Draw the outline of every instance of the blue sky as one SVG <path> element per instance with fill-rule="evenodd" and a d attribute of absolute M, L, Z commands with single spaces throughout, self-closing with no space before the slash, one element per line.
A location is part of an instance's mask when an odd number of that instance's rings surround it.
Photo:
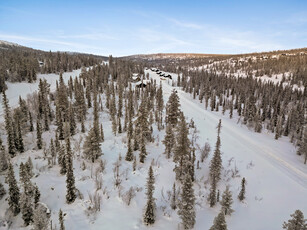
<path fill-rule="evenodd" d="M 282 49 L 307 47 L 307 0 L 252 1 L 230 0 L 209 1 L 205 0 L 199 1 L 178 1 L 157 0 L 153 1 L 141 0 L 118 1 L 118 0 L 101 1 L 87 0 L 89 1 L 69 0 L 38 1 L 30 0 L 24 1 L 0 0 L 0 39 L 43 50 L 62 51 L 73 51 L 107 55 L 111 54 L 118 56 L 136 54 L 165 52 L 214 53 L 222 54 L 255 52 Z"/>

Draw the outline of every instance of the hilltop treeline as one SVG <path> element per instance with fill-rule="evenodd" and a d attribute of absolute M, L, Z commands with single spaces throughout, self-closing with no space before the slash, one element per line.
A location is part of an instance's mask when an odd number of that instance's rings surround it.
<path fill-rule="evenodd" d="M 264 129 L 268 130 L 275 134 L 276 140 L 282 136 L 289 136 L 291 141 L 299 147 L 304 141 L 304 127 L 306 127 L 307 95 L 307 54 L 299 50 L 299 52 L 284 52 L 249 55 L 243 55 L 229 58 L 217 57 L 213 59 L 196 59 L 192 62 L 191 60 L 180 60 L 180 65 L 175 64 L 175 61 L 170 60 L 168 64 L 158 65 L 160 69 L 170 72 L 178 73 L 178 80 L 177 85 L 187 92 L 192 94 L 194 99 L 197 99 L 204 103 L 206 109 L 213 111 L 217 111 L 221 110 L 223 114 L 227 114 L 232 118 L 235 112 L 239 116 L 239 120 L 244 124 L 255 130 L 256 132 L 260 132 Z M 279 82 L 267 81 L 262 81 L 261 76 L 267 76 L 275 79 L 276 74 L 281 74 L 282 78 Z M 303 154 L 299 150 L 297 154 Z M 195 68 L 200 66 L 202 62 L 201 68 Z"/>
<path fill-rule="evenodd" d="M 81 68 L 82 67 L 92 66 L 96 64 L 100 63 L 106 58 L 92 55 L 75 53 L 57 52 L 46 52 L 25 47 L 16 45 L 0 44 L 0 93 L 6 88 L 5 81 L 18 82 L 24 81 L 31 82 L 36 81 L 37 73 L 58 73 L 62 71 L 66 72 Z"/>

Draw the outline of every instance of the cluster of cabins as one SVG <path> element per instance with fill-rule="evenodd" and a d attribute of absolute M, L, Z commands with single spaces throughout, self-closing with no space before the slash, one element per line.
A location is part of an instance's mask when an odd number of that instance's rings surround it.
<path fill-rule="evenodd" d="M 135 83 L 135 87 L 140 88 L 145 88 L 149 83 L 150 85 L 150 80 L 145 80 L 141 74 L 136 74 L 136 73 L 132 75 L 131 82 L 134 83 Z M 161 80 L 166 80 L 167 78 L 171 80 L 172 80 L 172 76 L 171 75 L 164 72 L 160 70 L 155 68 L 151 68 L 150 70 L 157 73 L 160 77 Z"/>
<path fill-rule="evenodd" d="M 172 76 L 170 74 L 164 73 L 162 73 L 164 72 L 158 69 L 152 68 L 151 67 L 151 71 L 156 72 L 159 76 L 160 74 L 161 79 L 164 78 L 168 78 L 172 80 Z"/>

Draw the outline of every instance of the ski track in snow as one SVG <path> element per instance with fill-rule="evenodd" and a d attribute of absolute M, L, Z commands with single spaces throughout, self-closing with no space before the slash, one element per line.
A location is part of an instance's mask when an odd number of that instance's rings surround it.
<path fill-rule="evenodd" d="M 248 142 L 248 145 L 252 145 L 259 155 L 260 154 L 267 159 L 278 168 L 279 168 L 289 176 L 299 183 L 305 188 L 307 188 L 307 174 L 299 169 L 298 169 L 293 165 L 287 162 L 283 159 L 277 156 L 269 147 L 264 145 L 260 146 L 257 142 L 247 135 L 245 135 L 241 132 L 234 132 L 239 127 L 235 127 L 234 128 L 235 124 L 222 119 L 223 120 L 222 125 L 222 129 L 224 134 L 231 135 L 238 139 L 244 140 L 244 143 Z M 217 124 L 220 118 L 218 117 L 204 108 L 200 107 L 200 105 L 196 104 L 195 100 L 191 100 L 190 95 L 189 95 L 176 87 L 171 86 L 162 81 L 163 83 L 163 87 L 164 93 L 170 94 L 173 89 L 176 88 L 178 95 L 180 99 L 180 103 L 184 106 L 185 104 L 189 106 L 188 110 L 193 110 L 193 114 L 196 116 L 204 116 Z M 159 75 L 152 77 L 159 81 Z"/>

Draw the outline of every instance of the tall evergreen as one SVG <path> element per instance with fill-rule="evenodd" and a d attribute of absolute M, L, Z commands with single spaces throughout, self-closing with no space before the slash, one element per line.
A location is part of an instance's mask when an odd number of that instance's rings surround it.
<path fill-rule="evenodd" d="M 162 83 L 160 81 L 160 86 L 158 90 L 157 89 L 156 99 L 156 103 L 157 117 L 156 119 L 158 126 L 159 131 L 162 127 L 162 116 L 164 104 L 163 97 Z"/>
<path fill-rule="evenodd" d="M 141 142 L 140 145 L 140 149 L 139 158 L 141 163 L 144 163 L 145 161 L 145 159 L 147 155 L 145 143 L 145 138 L 142 134 L 140 138 Z"/>
<path fill-rule="evenodd" d="M 102 152 L 100 146 L 100 137 L 98 136 L 97 135 L 94 128 L 91 128 L 87 136 L 83 145 L 83 153 L 85 157 L 93 162 L 100 156 L 102 155 Z"/>
<path fill-rule="evenodd" d="M 38 149 L 42 149 L 42 135 L 41 124 L 39 119 L 38 118 L 36 123 L 37 139 L 37 147 Z"/>
<path fill-rule="evenodd" d="M 19 119 L 17 121 L 17 135 L 18 141 L 17 139 L 18 145 L 18 151 L 22 153 L 23 151 L 24 153 L 24 147 L 22 135 L 21 127 Z"/>
<path fill-rule="evenodd" d="M 6 193 L 6 191 L 2 183 L 0 181 L 0 200 L 3 198 Z"/>
<path fill-rule="evenodd" d="M 297 210 L 292 214 L 290 215 L 291 217 L 292 218 L 287 221 L 289 222 L 284 222 L 283 225 L 283 229 L 290 230 L 307 230 L 307 220 L 305 219 L 304 218 L 303 212 L 299 210 Z"/>
<path fill-rule="evenodd" d="M 16 215 L 20 212 L 20 206 L 19 202 L 20 198 L 20 193 L 15 176 L 12 164 L 10 163 L 9 165 L 7 177 L 7 181 L 9 186 L 9 198 L 8 200 L 9 206 L 15 216 Z"/>
<path fill-rule="evenodd" d="M 222 209 L 223 210 L 225 215 L 232 215 L 230 214 L 234 211 L 231 207 L 233 202 L 231 190 L 230 192 L 229 187 L 230 186 L 226 186 L 226 189 L 223 194 L 222 197 L 221 203 Z"/>
<path fill-rule="evenodd" d="M 151 139 L 151 132 L 149 128 L 150 127 L 148 119 L 148 110 L 146 104 L 146 98 L 143 96 L 141 103 L 139 107 L 137 119 L 135 121 L 135 130 L 136 138 L 139 140 L 137 141 L 141 141 L 141 137 L 142 135 L 145 139 L 145 141 L 150 141 Z"/>
<path fill-rule="evenodd" d="M 15 141 L 14 130 L 10 108 L 8 100 L 4 91 L 3 92 L 3 104 L 5 115 L 5 127 L 7 135 L 7 140 L 8 152 L 12 158 L 13 157 L 14 157 L 16 153 Z"/>
<path fill-rule="evenodd" d="M 65 230 L 64 219 L 62 210 L 60 208 L 59 215 L 59 220 L 60 226 L 60 230 Z"/>
<path fill-rule="evenodd" d="M 214 222 L 212 226 L 209 230 L 227 230 L 227 224 L 225 218 L 224 212 L 222 211 L 217 215 L 219 216 L 215 217 Z"/>
<path fill-rule="evenodd" d="M 25 226 L 27 226 L 32 222 L 33 218 L 33 206 L 31 196 L 27 195 L 25 191 L 24 191 L 21 196 L 20 201 L 20 207 L 22 215 L 22 218 L 24 222 Z"/>
<path fill-rule="evenodd" d="M 304 127 L 304 128 L 302 140 L 300 143 L 300 145 L 298 151 L 297 150 L 298 155 L 304 155 L 304 164 L 306 164 L 307 162 L 307 126 Z"/>
<path fill-rule="evenodd" d="M 167 158 L 169 158 L 171 157 L 171 153 L 175 144 L 175 139 L 173 130 L 171 124 L 167 124 L 166 129 L 166 133 L 163 141 L 162 141 L 165 146 L 165 151 L 164 153 L 166 154 Z"/>
<path fill-rule="evenodd" d="M 76 198 L 75 178 L 74 176 L 73 169 L 73 158 L 71 149 L 70 144 L 70 140 L 68 137 L 66 140 L 66 156 L 65 156 L 67 172 L 66 170 L 66 186 L 67 190 L 66 197 L 66 202 L 69 204 L 74 202 Z"/>
<path fill-rule="evenodd" d="M 182 190 L 181 196 L 181 200 L 179 205 L 179 209 L 178 213 L 182 221 L 183 228 L 186 229 L 190 229 L 194 228 L 196 215 L 195 210 L 195 198 L 192 180 L 190 175 L 186 174 L 183 185 Z"/>
<path fill-rule="evenodd" d="M 214 176 L 211 180 L 210 188 L 210 192 L 208 198 L 208 202 L 209 200 L 210 207 L 212 207 L 216 204 L 217 200 L 217 193 L 216 195 L 217 190 L 216 192 L 217 186 L 216 179 Z"/>
<path fill-rule="evenodd" d="M 125 158 L 126 161 L 132 161 L 134 157 L 133 154 L 131 144 L 131 140 L 128 136 L 128 142 L 127 146 L 128 144 L 127 149 L 128 147 L 127 152 Z"/>
<path fill-rule="evenodd" d="M 30 132 L 34 131 L 33 121 L 31 112 L 29 112 L 29 119 L 30 125 L 29 130 Z"/>
<path fill-rule="evenodd" d="M 222 162 L 220 149 L 221 143 L 219 133 L 220 135 L 220 124 L 218 127 L 218 133 L 217 140 L 213 157 L 210 163 L 210 177 L 212 179 L 214 177 L 217 184 L 220 179 L 222 166 Z"/>
<path fill-rule="evenodd" d="M 173 90 L 170 96 L 166 106 L 166 123 L 168 123 L 172 125 L 174 128 L 177 123 L 180 115 L 180 104 L 178 95 L 176 90 Z"/>
<path fill-rule="evenodd" d="M 176 189 L 176 185 L 174 182 L 173 187 L 173 188 L 171 200 L 171 207 L 174 211 L 177 207 L 177 198 Z"/>
<path fill-rule="evenodd" d="M 239 194 L 238 197 L 239 200 L 242 201 L 245 199 L 245 185 L 246 181 L 244 177 L 243 178 L 241 182 L 241 189 Z"/>
<path fill-rule="evenodd" d="M 0 172 L 1 172 L 5 171 L 8 167 L 8 161 L 6 153 L 5 148 L 2 143 L 2 139 L 0 137 Z"/>
<path fill-rule="evenodd" d="M 189 172 L 192 168 L 192 163 L 190 157 L 190 141 L 188 137 L 189 131 L 183 113 L 181 113 L 180 118 L 180 120 L 178 124 L 176 138 L 176 144 L 174 148 L 174 155 L 173 159 L 176 165 L 175 166 L 174 170 L 176 174 L 176 179 L 178 179 L 183 180 L 185 176 L 186 173 L 190 173 L 191 177 L 193 173 Z"/>
<path fill-rule="evenodd" d="M 155 223 L 155 211 L 156 207 L 155 202 L 153 196 L 154 191 L 155 187 L 154 186 L 155 180 L 152 167 L 151 165 L 148 172 L 147 185 L 146 189 L 147 201 L 144 215 L 143 220 L 146 225 L 150 225 Z"/>
<path fill-rule="evenodd" d="M 76 126 L 75 115 L 73 106 L 70 103 L 69 110 L 69 120 L 70 134 L 71 136 L 75 135 L 76 131 Z"/>
<path fill-rule="evenodd" d="M 60 172 L 62 175 L 66 174 L 67 170 L 66 160 L 65 147 L 62 145 L 60 145 L 59 148 L 58 163 L 60 166 Z"/>
<path fill-rule="evenodd" d="M 56 115 L 57 125 L 64 121 L 64 122 L 70 120 L 68 119 L 69 115 L 69 104 L 68 99 L 67 88 L 64 82 L 64 80 L 62 74 L 63 73 L 60 73 L 59 80 L 58 89 L 57 87 L 56 108 Z"/>

